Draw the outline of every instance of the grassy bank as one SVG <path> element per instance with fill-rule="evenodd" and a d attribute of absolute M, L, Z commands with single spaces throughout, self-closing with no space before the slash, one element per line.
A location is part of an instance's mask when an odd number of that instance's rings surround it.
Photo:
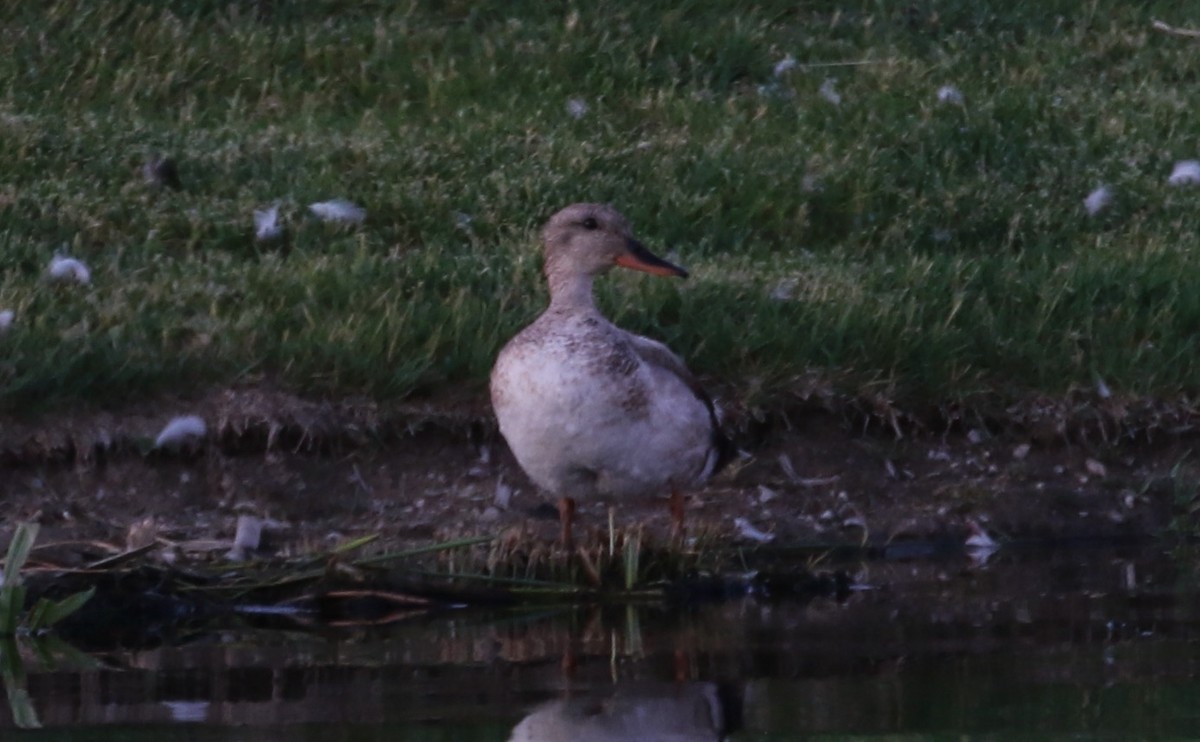
<path fill-rule="evenodd" d="M 1175 160 L 1199 158 L 1200 43 L 1152 31 L 1151 19 L 1200 27 L 1200 16 L 1179 3 L 828 2 L 582 4 L 113 2 L 9 4 L 0 11 L 0 36 L 12 51 L 0 60 L 0 308 L 16 312 L 12 326 L 0 339 L 0 410 L 23 411 L 263 380 L 307 396 L 366 394 L 386 400 L 463 386 L 481 390 L 495 352 L 544 303 L 534 234 L 546 215 L 572 200 L 611 200 L 630 216 L 645 243 L 694 270 L 684 284 L 628 275 L 604 283 L 603 300 L 618 322 L 669 341 L 698 371 L 753 399 L 770 400 L 804 378 L 902 405 L 999 403 L 1106 383 L 1116 394 L 1170 399 L 1198 392 L 1200 188 L 1166 184 Z M 307 203 L 340 196 L 369 211 L 361 227 L 331 227 L 306 214 Z M 46 265 L 57 250 L 86 261 L 93 275 L 87 287 L 47 282 Z M 250 213 L 278 200 L 288 233 L 284 244 L 256 244 Z M 182 190 L 149 188 L 139 166 L 158 152 L 178 161 Z M 1103 182 L 1116 194 L 1111 208 L 1089 218 L 1081 200 Z M 957 86 L 963 102 L 938 102 L 943 85 Z M 798 66 L 777 76 L 772 69 L 789 54 Z"/>

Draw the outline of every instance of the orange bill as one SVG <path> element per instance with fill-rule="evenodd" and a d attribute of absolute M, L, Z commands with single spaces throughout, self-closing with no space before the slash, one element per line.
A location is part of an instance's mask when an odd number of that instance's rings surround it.
<path fill-rule="evenodd" d="M 622 267 L 662 276 L 674 276 L 685 278 L 689 275 L 686 270 L 656 256 L 638 241 L 630 239 L 627 243 L 627 250 L 616 258 L 615 263 Z"/>

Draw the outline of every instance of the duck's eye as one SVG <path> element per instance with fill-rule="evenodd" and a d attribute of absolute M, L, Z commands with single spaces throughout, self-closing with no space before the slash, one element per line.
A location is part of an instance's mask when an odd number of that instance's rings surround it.
<path fill-rule="evenodd" d="M 590 230 L 594 230 L 598 228 L 598 223 L 596 219 L 592 217 L 587 217 L 580 223 L 584 228 Z"/>

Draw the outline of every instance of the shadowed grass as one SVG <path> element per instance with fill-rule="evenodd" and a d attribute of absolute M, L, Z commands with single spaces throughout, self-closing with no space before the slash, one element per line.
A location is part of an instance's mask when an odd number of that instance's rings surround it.
<path fill-rule="evenodd" d="M 694 269 L 686 284 L 625 276 L 604 283 L 601 300 L 619 323 L 667 340 L 698 371 L 763 402 L 816 373 L 847 394 L 883 397 L 898 405 L 997 402 L 1091 386 L 1098 376 L 1120 395 L 1172 398 L 1196 393 L 1200 283 L 1195 256 L 1200 190 L 1166 186 L 1173 161 L 1200 156 L 1200 131 L 1190 121 L 1199 101 L 1200 45 L 1151 32 L 1150 19 L 1194 23 L 1176 4 L 927 2 L 897 6 L 875 3 L 645 3 L 633 6 L 445 3 L 86 3 L 62 1 L 0 9 L 0 37 L 12 52 L 0 60 L 0 308 L 16 311 L 14 327 L 0 338 L 0 409 L 19 411 L 80 403 L 116 403 L 138 393 L 267 380 L 306 395 L 366 394 L 389 400 L 463 384 L 480 391 L 495 352 L 542 304 L 535 229 L 555 208 L 576 200 L 610 200 L 628 214 L 647 243 Z M 347 197 L 367 207 L 367 223 L 353 230 L 321 224 L 305 212 L 308 202 Z M 49 285 L 42 274 L 56 250 L 86 260 L 94 274 L 88 287 Z M 278 200 L 288 233 L 286 245 L 255 245 L 250 212 Z M 184 189 L 158 192 L 141 181 L 140 163 L 159 152 L 177 160 Z M 1101 182 L 1115 189 L 1115 205 L 1095 219 L 1084 216 L 1081 199 Z M 962 90 L 964 105 L 938 104 L 935 91 L 946 83 Z M 817 93 L 825 79 L 834 80 L 843 102 L 835 107 Z M 787 54 L 800 66 L 775 79 L 771 68 Z M 565 106 L 572 97 L 587 101 L 587 114 L 573 119 Z"/>

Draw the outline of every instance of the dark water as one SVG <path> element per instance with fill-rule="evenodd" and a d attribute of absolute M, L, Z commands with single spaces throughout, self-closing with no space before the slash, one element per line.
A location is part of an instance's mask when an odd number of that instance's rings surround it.
<path fill-rule="evenodd" d="M 39 732 L 15 732 L 11 704 L 0 713 L 0 739 L 81 740 L 277 740 L 327 742 L 381 740 L 717 740 L 724 729 L 734 740 L 853 739 L 1200 738 L 1200 621 L 1195 556 L 1089 549 L 997 553 L 983 566 L 965 558 L 844 565 L 873 589 L 855 592 L 844 600 L 782 601 L 743 600 L 692 607 L 626 606 L 420 615 L 385 628 L 302 630 L 237 626 L 178 639 L 170 646 L 85 656 L 24 646 L 21 650 L 29 707 L 43 726 Z"/>

